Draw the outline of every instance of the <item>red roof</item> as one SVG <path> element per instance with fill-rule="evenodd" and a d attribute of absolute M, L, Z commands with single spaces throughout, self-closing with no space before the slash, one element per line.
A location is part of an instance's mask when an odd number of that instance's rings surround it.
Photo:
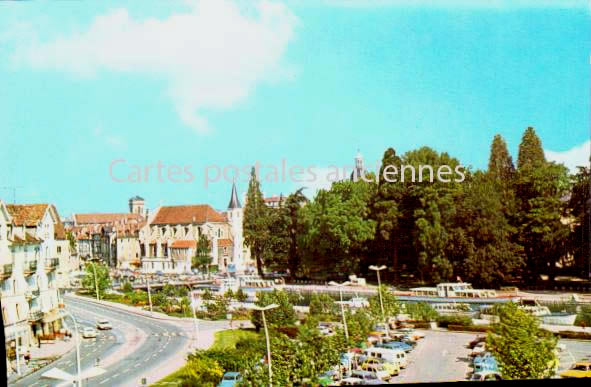
<path fill-rule="evenodd" d="M 278 202 L 282 200 L 283 198 L 280 196 L 271 196 L 273 197 L 264 198 L 264 201 L 267 202 Z"/>
<path fill-rule="evenodd" d="M 141 215 L 132 213 L 87 213 L 85 214 L 74 214 L 74 220 L 77 225 L 90 224 L 98 224 L 113 223 L 118 221 L 131 220 L 141 221 L 143 218 Z"/>
<path fill-rule="evenodd" d="M 165 206 L 160 208 L 152 223 L 152 224 L 157 225 L 193 224 L 191 223 L 202 224 L 208 222 L 226 222 L 225 216 L 214 210 L 211 206 L 204 204 L 200 205 Z"/>
<path fill-rule="evenodd" d="M 219 239 L 218 242 L 218 246 L 221 247 L 233 246 L 233 243 L 231 239 Z"/>
<path fill-rule="evenodd" d="M 13 219 L 14 224 L 17 226 L 36 226 L 42 219 L 49 205 L 47 204 L 7 204 L 6 207 L 8 211 Z"/>
<path fill-rule="evenodd" d="M 193 240 L 177 240 L 172 242 L 171 247 L 172 248 L 178 248 L 182 249 L 195 248 L 197 243 Z"/>

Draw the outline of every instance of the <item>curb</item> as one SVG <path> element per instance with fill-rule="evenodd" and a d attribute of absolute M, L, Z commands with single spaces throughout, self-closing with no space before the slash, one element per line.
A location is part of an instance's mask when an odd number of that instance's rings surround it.
<path fill-rule="evenodd" d="M 182 318 L 170 316 L 160 316 L 152 314 L 141 310 L 137 310 L 133 307 L 109 301 L 97 301 L 97 300 L 73 294 L 65 296 L 68 297 L 73 297 L 71 298 L 87 301 L 96 304 L 124 311 L 148 318 L 158 320 L 180 322 L 191 322 L 193 318 Z M 159 314 L 159 312 L 154 312 Z"/>

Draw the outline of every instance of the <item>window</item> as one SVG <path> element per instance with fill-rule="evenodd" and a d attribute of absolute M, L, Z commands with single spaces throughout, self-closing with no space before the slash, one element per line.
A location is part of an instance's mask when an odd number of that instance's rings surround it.
<path fill-rule="evenodd" d="M 61 252 L 61 246 L 58 246 L 57 249 L 57 253 L 60 254 Z"/>

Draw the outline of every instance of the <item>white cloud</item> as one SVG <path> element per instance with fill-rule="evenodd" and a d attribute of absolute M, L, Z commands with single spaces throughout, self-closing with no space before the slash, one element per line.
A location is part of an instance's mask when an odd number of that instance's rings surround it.
<path fill-rule="evenodd" d="M 557 152 L 549 150 L 544 150 L 546 158 L 551 161 L 555 161 L 559 163 L 563 163 L 573 173 L 577 173 L 577 166 L 589 166 L 589 160 L 591 153 L 591 140 L 587 141 L 562 152 Z"/>
<path fill-rule="evenodd" d="M 381 6 L 390 7 L 398 6 L 403 7 L 422 7 L 443 8 L 458 7 L 478 9 L 500 9 L 537 8 L 567 8 L 589 9 L 588 0 L 324 0 L 326 4 L 348 7 L 377 7 Z"/>
<path fill-rule="evenodd" d="M 31 39 L 28 44 L 19 44 L 12 58 L 17 65 L 28 65 L 35 69 L 63 71 L 82 77 L 92 77 L 101 71 L 147 74 L 167 81 L 169 95 L 181 120 L 201 134 L 210 130 L 207 121 L 200 111 L 213 108 L 221 109 L 229 107 L 248 96 L 255 85 L 261 80 L 276 79 L 278 74 L 284 74 L 279 62 L 293 33 L 297 18 L 282 4 L 263 0 L 240 5 L 228 0 L 196 0 L 186 2 L 188 6 L 187 12 L 174 14 L 163 20 L 153 18 L 133 19 L 125 9 L 118 9 L 97 17 L 87 30 L 75 35 L 55 39 L 47 42 Z"/>

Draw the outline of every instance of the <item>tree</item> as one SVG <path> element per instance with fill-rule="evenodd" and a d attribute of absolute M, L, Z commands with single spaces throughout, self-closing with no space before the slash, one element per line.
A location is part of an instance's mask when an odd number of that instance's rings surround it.
<path fill-rule="evenodd" d="M 523 134 L 518 153 L 518 168 L 520 170 L 538 167 L 546 162 L 541 141 L 532 127 L 528 127 Z"/>
<path fill-rule="evenodd" d="M 399 302 L 392 292 L 388 290 L 387 286 L 381 285 L 380 289 L 382 296 L 382 302 L 384 310 L 384 314 L 386 318 L 396 316 L 400 311 L 400 304 Z M 369 310 L 372 316 L 376 319 L 380 321 L 382 320 L 381 307 L 380 303 L 379 294 L 370 297 L 368 301 L 370 305 Z"/>
<path fill-rule="evenodd" d="M 121 289 L 124 293 L 130 293 L 134 291 L 134 290 L 131 283 L 128 281 L 126 281 L 122 284 Z"/>
<path fill-rule="evenodd" d="M 201 234 L 198 239 L 195 251 L 195 255 L 192 260 L 192 267 L 203 271 L 204 267 L 206 269 L 209 277 L 209 267 L 212 261 L 210 243 L 206 235 Z"/>
<path fill-rule="evenodd" d="M 348 273 L 357 273 L 360 261 L 367 252 L 367 242 L 372 240 L 375 235 L 375 221 L 369 218 L 370 207 L 369 202 L 375 190 L 375 185 L 361 180 L 357 182 L 345 181 L 333 183 L 330 190 L 320 190 L 313 202 L 303 207 L 301 211 L 306 233 L 302 237 L 302 244 L 305 248 L 305 271 L 309 274 L 314 273 L 324 277 L 332 275 L 342 275 Z"/>
<path fill-rule="evenodd" d="M 377 253 L 381 256 L 387 257 L 387 262 L 381 261 L 377 263 L 386 263 L 391 267 L 394 273 L 394 281 L 398 282 L 398 260 L 400 245 L 400 227 L 399 220 L 402 216 L 402 212 L 399 206 L 402 201 L 404 193 L 404 186 L 397 179 L 393 181 L 391 174 L 401 171 L 402 160 L 396 154 L 394 148 L 388 148 L 384 154 L 380 170 L 379 181 L 375 198 L 372 204 L 372 208 L 373 212 L 372 216 L 376 221 L 376 242 L 378 245 L 378 249 Z M 384 179 L 388 176 L 388 180 Z"/>
<path fill-rule="evenodd" d="M 180 377 L 182 386 L 216 386 L 223 375 L 223 370 L 216 361 L 204 356 L 194 355 L 189 355 L 188 361 L 182 370 Z"/>
<path fill-rule="evenodd" d="M 265 316 L 268 326 L 286 326 L 293 325 L 296 320 L 296 314 L 292 304 L 286 291 L 274 289 L 272 292 L 261 292 L 257 293 L 257 300 L 254 305 L 262 307 L 274 304 L 280 305 L 279 307 L 266 311 Z M 258 331 L 263 325 L 261 312 L 257 311 L 254 311 L 251 318 L 251 321 Z"/>
<path fill-rule="evenodd" d="M 572 183 L 571 196 L 568 203 L 568 215 L 573 218 L 574 227 L 569 239 L 569 251 L 573 256 L 578 274 L 583 275 L 587 274 L 588 266 L 588 260 L 591 255 L 591 171 L 590 167 L 580 167 L 578 169 L 577 174 L 572 177 Z"/>
<path fill-rule="evenodd" d="M 537 379 L 552 376 L 554 372 L 553 368 L 557 361 L 555 350 L 557 340 L 550 332 L 540 329 L 536 318 L 522 310 L 514 302 L 510 302 L 497 309 L 500 322 L 493 324 L 493 331 L 487 335 L 487 348 L 497 358 L 503 377 L 507 379 Z"/>
<path fill-rule="evenodd" d="M 461 199 L 461 204 L 458 209 L 455 227 L 450 236 L 451 242 L 448 246 L 448 254 L 453 262 L 462 263 L 456 267 L 455 273 L 470 281 L 475 285 L 488 287 L 498 285 L 506 282 L 523 267 L 525 260 L 522 246 L 513 241 L 516 230 L 511 224 L 505 213 L 506 198 L 503 188 L 503 182 L 489 173 L 484 173 L 477 171 L 469 180 L 464 183 Z"/>
<path fill-rule="evenodd" d="M 103 298 L 107 289 L 110 289 L 112 285 L 111 280 L 109 274 L 109 270 L 107 266 L 102 264 L 94 263 L 87 263 L 85 271 L 87 271 L 82 281 L 82 285 L 86 290 L 88 292 L 92 294 L 96 294 L 95 277 L 95 269 L 96 271 L 96 275 L 98 286 L 99 298 Z"/>
<path fill-rule="evenodd" d="M 419 321 L 425 321 L 429 322 L 434 321 L 438 318 L 439 315 L 435 309 L 429 304 L 423 301 L 416 303 L 411 303 L 405 304 L 405 309 L 406 313 L 410 315 L 411 319 Z"/>
<path fill-rule="evenodd" d="M 518 200 L 518 215 L 515 219 L 518 235 L 517 241 L 523 246 L 527 259 L 527 269 L 531 280 L 537 281 L 540 274 L 546 272 L 553 281 L 555 274 L 555 263 L 561 259 L 568 251 L 569 228 L 562 221 L 566 206 L 563 200 L 569 189 L 569 181 L 566 167 L 552 162 L 546 162 L 543 153 L 541 142 L 532 128 L 528 128 L 525 132 L 519 148 L 519 160 L 517 173 L 514 184 L 516 196 Z"/>
<path fill-rule="evenodd" d="M 247 294 L 240 288 L 236 291 L 235 297 L 238 302 L 246 302 L 246 301 L 248 298 Z"/>
<path fill-rule="evenodd" d="M 309 308 L 309 314 L 312 316 L 327 317 L 331 317 L 338 316 L 339 309 L 334 299 L 330 295 L 323 293 L 319 294 L 313 294 L 310 301 Z"/>
<path fill-rule="evenodd" d="M 302 193 L 303 189 L 302 187 L 294 193 L 288 196 L 285 203 L 285 208 L 283 212 L 287 231 L 287 264 L 291 278 L 295 278 L 300 268 L 302 259 L 301 255 L 299 239 L 298 236 L 303 235 L 305 231 L 300 212 L 303 204 L 309 201 Z"/>
<path fill-rule="evenodd" d="M 507 181 L 511 180 L 515 172 L 515 168 L 513 164 L 512 158 L 508 151 L 506 143 L 503 137 L 499 134 L 495 135 L 492 143 L 488 166 L 488 173 L 494 178 Z"/>
<path fill-rule="evenodd" d="M 372 330 L 375 322 L 370 313 L 363 309 L 359 309 L 354 312 L 346 311 L 346 319 L 349 337 L 349 345 L 358 346 L 366 342 L 368 335 Z"/>
<path fill-rule="evenodd" d="M 269 231 L 270 217 L 270 210 L 266 205 L 260 189 L 260 185 L 254 166 L 251 171 L 251 175 L 247 195 L 247 199 L 244 211 L 243 227 L 245 244 L 250 248 L 251 255 L 255 258 L 258 274 L 263 277 L 264 255 L 270 243 L 271 235 Z"/>

